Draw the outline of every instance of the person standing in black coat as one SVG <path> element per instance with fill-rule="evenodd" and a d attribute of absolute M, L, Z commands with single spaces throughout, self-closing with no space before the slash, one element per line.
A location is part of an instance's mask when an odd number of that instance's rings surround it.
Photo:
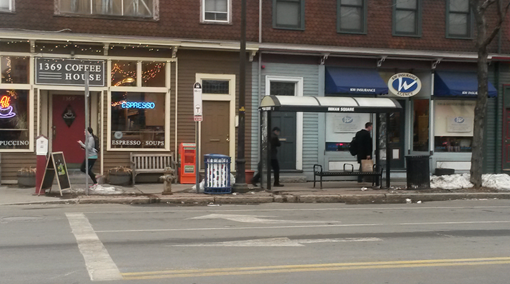
<path fill-rule="evenodd" d="M 367 159 L 371 159 L 373 150 L 372 145 L 372 140 L 371 133 L 373 126 L 371 122 L 367 122 L 365 125 L 365 129 L 360 130 L 356 133 L 357 153 L 357 160 L 360 165 L 360 172 L 361 170 L 361 160 Z M 362 182 L 362 177 L 358 175 L 358 182 Z"/>
<path fill-rule="evenodd" d="M 280 127 L 273 127 L 270 143 L 271 145 L 271 167 L 274 173 L 274 187 L 281 187 L 285 186 L 279 183 L 279 176 L 280 170 L 279 163 L 277 157 L 277 147 L 281 147 L 281 143 L 279 139 L 280 131 Z M 251 181 L 252 185 L 253 185 L 257 188 L 257 184 L 260 180 L 262 168 L 261 161 L 258 164 L 258 171 Z"/>

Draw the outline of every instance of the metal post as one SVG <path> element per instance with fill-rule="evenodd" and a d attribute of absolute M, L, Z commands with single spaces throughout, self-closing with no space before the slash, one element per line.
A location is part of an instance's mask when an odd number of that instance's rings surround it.
<path fill-rule="evenodd" d="M 85 170 L 86 178 L 85 176 L 86 184 L 86 194 L 89 195 L 88 179 L 89 177 L 88 161 L 89 147 L 88 149 L 89 144 L 88 142 L 89 140 L 87 136 L 88 135 L 89 119 L 89 108 L 88 104 L 89 100 L 89 71 L 85 71 L 85 144 Z"/>
<path fill-rule="evenodd" d="M 195 154 L 196 158 L 195 165 L 196 185 L 196 190 L 198 194 L 199 192 L 199 183 L 200 185 L 199 177 L 200 179 L 199 173 L 200 175 L 199 168 L 200 154 L 198 144 L 199 146 L 199 140 L 198 142 L 199 136 L 199 123 L 198 120 L 195 124 L 196 129 L 195 132 L 195 147 L 196 151 Z M 184 157 L 180 158 L 183 159 L 183 158 Z"/>
<path fill-rule="evenodd" d="M 266 142 L 265 140 L 266 146 L 266 155 L 265 160 L 266 158 L 267 173 L 266 178 L 267 176 L 267 190 L 271 190 L 271 169 L 272 171 L 271 162 L 271 138 L 272 134 L 271 127 L 271 120 L 272 112 L 268 110 L 267 115 L 267 129 Z"/>
<path fill-rule="evenodd" d="M 380 135 L 381 131 L 380 126 L 380 115 L 378 112 L 376 115 L 375 126 L 376 130 L 374 135 L 376 139 L 375 138 L 376 143 L 375 152 L 375 162 L 377 166 L 377 169 L 375 170 L 379 170 L 381 166 L 382 167 L 381 163 L 380 146 Z M 383 185 L 378 183 L 380 182 L 382 183 L 382 181 L 383 180 L 379 181 L 379 177 L 378 179 L 377 177 L 376 186 L 381 186 Z"/>
<path fill-rule="evenodd" d="M 386 188 L 389 189 L 390 187 L 390 175 L 391 165 L 390 167 L 391 161 L 391 151 L 389 141 L 389 132 L 390 122 L 389 124 L 390 118 L 390 114 L 388 113 L 386 113 L 386 160 Z"/>
<path fill-rule="evenodd" d="M 246 162 L 245 157 L 245 98 L 246 76 L 246 0 L 241 0 L 241 31 L 240 54 L 239 94 L 239 107 L 238 114 L 239 118 L 238 133 L 238 145 L 237 149 L 238 155 L 236 162 L 236 182 L 233 187 L 234 192 L 248 192 L 248 187 L 245 180 L 245 166 Z"/>

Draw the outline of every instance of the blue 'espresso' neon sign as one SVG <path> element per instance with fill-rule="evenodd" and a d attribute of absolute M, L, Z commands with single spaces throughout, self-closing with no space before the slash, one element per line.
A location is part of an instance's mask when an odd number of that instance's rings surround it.
<path fill-rule="evenodd" d="M 155 103 L 153 102 L 123 102 L 121 105 L 122 108 L 127 109 L 154 109 L 155 107 Z"/>

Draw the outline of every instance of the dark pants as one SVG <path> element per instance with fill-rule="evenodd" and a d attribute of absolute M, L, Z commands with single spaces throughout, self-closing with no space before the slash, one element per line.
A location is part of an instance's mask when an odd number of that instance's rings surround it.
<path fill-rule="evenodd" d="M 274 173 L 274 184 L 277 185 L 279 184 L 279 178 L 280 170 L 279 163 L 277 159 L 271 159 L 271 167 Z M 252 178 L 251 183 L 257 183 L 260 181 L 262 169 L 262 164 L 260 161 L 258 164 L 258 171 L 254 177 Z"/>
<path fill-rule="evenodd" d="M 97 184 L 97 181 L 95 175 L 92 171 L 92 169 L 96 160 L 97 159 L 88 159 L 88 174 L 92 180 L 93 184 Z M 80 169 L 83 173 L 86 173 L 85 166 L 86 166 L 85 163 L 86 163 L 84 159 Z"/>
<path fill-rule="evenodd" d="M 356 177 L 358 178 L 358 182 L 362 182 L 363 181 L 363 177 L 361 176 Z M 362 170 L 362 165 L 360 161 L 359 163 L 359 172 L 363 171 Z"/>

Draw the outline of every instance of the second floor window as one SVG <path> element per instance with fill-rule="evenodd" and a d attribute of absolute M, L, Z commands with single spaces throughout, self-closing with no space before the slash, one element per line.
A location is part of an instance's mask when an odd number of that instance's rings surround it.
<path fill-rule="evenodd" d="M 0 11 L 5 11 L 9 12 L 14 11 L 14 0 L 0 0 Z"/>
<path fill-rule="evenodd" d="M 338 6 L 337 13 L 338 17 L 337 22 L 337 31 L 341 33 L 366 33 L 366 0 L 337 0 Z"/>
<path fill-rule="evenodd" d="M 472 16 L 470 7 L 469 0 L 447 0 L 447 37 L 457 37 L 470 38 L 472 35 Z"/>
<path fill-rule="evenodd" d="M 203 10 L 202 19 L 203 22 L 222 22 L 226 23 L 230 22 L 230 0 L 202 0 L 202 12 Z"/>
<path fill-rule="evenodd" d="M 421 36 L 421 21 L 420 0 L 394 0 L 393 32 L 394 35 L 409 36 Z"/>
<path fill-rule="evenodd" d="M 154 18 L 154 10 L 156 0 L 58 0 L 60 3 L 59 7 L 60 9 L 60 13 L 66 14 L 99 15 L 126 16 L 133 17 Z"/>
<path fill-rule="evenodd" d="M 304 18 L 305 12 L 305 0 L 273 0 L 273 28 L 291 29 L 295 29 L 304 30 L 305 26 L 305 22 Z"/>

